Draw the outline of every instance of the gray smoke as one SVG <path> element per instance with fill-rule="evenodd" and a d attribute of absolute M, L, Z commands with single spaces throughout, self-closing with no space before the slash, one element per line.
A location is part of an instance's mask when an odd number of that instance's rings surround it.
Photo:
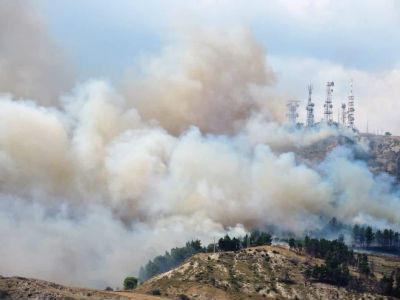
<path fill-rule="evenodd" d="M 34 99 L 39 103 L 47 105 L 53 104 L 57 104 L 60 93 L 65 92 L 72 87 L 74 70 L 70 67 L 71 63 L 67 61 L 67 58 L 63 52 L 53 40 L 48 31 L 44 22 L 33 6 L 29 5 L 29 1 L 17 0 L 0 0 L 0 91 L 3 93 L 10 93 L 16 98 Z"/>
<path fill-rule="evenodd" d="M 273 76 L 265 62 L 265 53 L 246 30 L 225 34 L 199 34 L 197 38 L 183 39 L 176 50 L 179 69 L 171 73 L 165 72 L 172 63 L 168 54 L 152 59 L 146 76 L 127 79 L 125 89 L 120 93 L 104 81 L 91 80 L 78 86 L 55 106 L 45 107 L 33 101 L 14 101 L 8 96 L 0 97 L 0 274 L 37 277 L 72 284 L 102 288 L 106 285 L 119 285 L 124 277 L 136 271 L 146 260 L 192 238 L 201 238 L 205 243 L 228 232 L 239 235 L 252 228 L 273 225 L 300 234 L 307 230 L 320 228 L 321 218 L 335 217 L 344 223 L 367 222 L 395 225 L 399 222 L 399 198 L 388 178 L 373 176 L 364 163 L 354 160 L 351 151 L 345 148 L 335 149 L 323 163 L 310 167 L 299 163 L 292 151 L 328 137 L 341 135 L 352 136 L 352 132 L 324 127 L 310 131 L 293 129 L 279 124 L 284 104 L 267 86 Z"/>

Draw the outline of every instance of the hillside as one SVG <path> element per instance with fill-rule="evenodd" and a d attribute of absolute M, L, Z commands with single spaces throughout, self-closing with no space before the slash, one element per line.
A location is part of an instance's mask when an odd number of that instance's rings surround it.
<path fill-rule="evenodd" d="M 334 137 L 330 137 L 318 141 L 310 145 L 294 150 L 298 156 L 300 161 L 309 165 L 321 162 L 325 159 L 328 153 L 338 146 L 344 146 L 351 147 L 354 152 L 355 158 L 366 161 L 370 170 L 374 173 L 386 172 L 400 180 L 400 136 L 389 136 L 366 134 L 361 134 L 358 140 L 353 140 L 343 136 Z"/>
<path fill-rule="evenodd" d="M 177 298 L 181 293 L 192 299 L 318 299 L 387 299 L 379 294 L 371 280 L 359 274 L 354 268 L 350 268 L 351 275 L 357 280 L 350 289 L 308 280 L 304 275 L 304 271 L 310 266 L 323 263 L 323 260 L 296 253 L 285 246 L 261 246 L 235 252 L 222 252 L 210 254 L 203 253 L 194 255 L 178 267 L 168 272 L 155 276 L 137 288 L 137 291 L 150 294 L 157 290 L 165 297 Z M 400 266 L 400 259 L 393 257 L 369 255 L 369 260 L 376 279 L 382 278 L 383 274 L 388 274 L 395 268 Z"/>
<path fill-rule="evenodd" d="M 373 172 L 380 172 L 384 171 L 394 176 L 399 180 L 400 178 L 400 136 L 391 136 L 369 135 L 363 135 L 362 137 L 368 144 L 370 151 L 368 152 L 372 155 L 368 161 L 368 165 Z"/>
<path fill-rule="evenodd" d="M 113 300 L 133 299 L 150 300 L 156 300 L 161 298 L 129 292 L 112 292 L 66 286 L 42 280 L 19 277 L 4 277 L 0 276 L 0 299 L 26 299 L 61 300 L 95 299 L 98 300 L 104 299 Z"/>

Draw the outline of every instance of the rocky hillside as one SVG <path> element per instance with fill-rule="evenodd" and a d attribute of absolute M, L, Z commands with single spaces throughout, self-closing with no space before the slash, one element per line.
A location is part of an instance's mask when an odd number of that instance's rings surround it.
<path fill-rule="evenodd" d="M 400 266 L 400 258 L 369 255 L 369 260 L 374 273 L 373 280 L 359 274 L 353 267 L 349 269 L 356 283 L 351 287 L 346 288 L 313 281 L 305 277 L 305 270 L 314 264 L 322 264 L 322 260 L 297 253 L 284 246 L 262 246 L 234 252 L 223 252 L 211 254 L 198 254 L 192 257 L 175 269 L 152 278 L 137 288 L 138 291 L 149 294 L 158 293 L 166 297 L 174 298 L 205 299 L 388 299 L 379 294 L 373 282 Z"/>
<path fill-rule="evenodd" d="M 344 146 L 351 147 L 354 152 L 355 158 L 365 160 L 373 173 L 385 172 L 397 178 L 397 181 L 400 181 L 400 136 L 387 136 L 367 134 L 362 134 L 356 141 L 343 136 L 335 137 L 331 137 L 321 140 L 310 145 L 296 150 L 296 152 L 301 162 L 311 165 L 323 161 L 328 153 L 336 147 L 339 146 Z"/>
<path fill-rule="evenodd" d="M 368 135 L 364 135 L 361 137 L 362 141 L 366 142 L 369 149 L 371 156 L 368 160 L 368 164 L 373 172 L 380 172 L 384 171 L 394 176 L 399 180 L 400 178 L 400 136 L 390 136 Z"/>
<path fill-rule="evenodd" d="M 143 300 L 150 299 L 155 300 L 160 298 L 128 292 L 112 292 L 73 287 L 65 286 L 42 280 L 25 278 L 23 277 L 4 277 L 0 276 L 0 299 L 29 299 L 52 300 L 67 300 L 90 299 L 94 300 L 107 299 L 111 300 L 134 299 L 139 299 Z"/>

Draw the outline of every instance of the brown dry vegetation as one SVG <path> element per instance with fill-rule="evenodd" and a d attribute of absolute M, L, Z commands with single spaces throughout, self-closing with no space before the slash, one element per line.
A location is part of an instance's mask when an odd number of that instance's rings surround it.
<path fill-rule="evenodd" d="M 152 300 L 162 299 L 161 298 L 132 292 L 112 292 L 95 290 L 83 288 L 65 286 L 42 280 L 19 277 L 0 277 L 0 299 L 26 299 L 61 300 L 95 299 L 98 300 L 102 299 L 115 300 L 129 299 Z"/>
<path fill-rule="evenodd" d="M 341 299 L 390 299 L 378 294 L 372 282 L 380 279 L 384 274 L 388 275 L 396 268 L 400 267 L 400 257 L 377 255 L 368 255 L 370 267 L 374 273 L 372 280 L 360 274 L 354 267 L 350 268 L 351 276 L 359 279 L 358 286 L 347 288 L 316 282 L 305 278 L 304 272 L 307 268 L 316 264 L 322 264 L 323 260 L 310 257 L 292 250 L 285 246 L 261 246 L 234 252 L 222 252 L 210 254 L 202 253 L 195 255 L 187 260 L 175 269 L 152 278 L 133 291 L 114 291 L 110 292 L 65 286 L 41 280 L 18 277 L 0 277 L 0 299 L 45 299 L 49 300 L 100 299 L 135 299 L 146 300 L 179 299 L 179 295 L 185 295 L 191 299 Z M 159 291 L 161 295 L 157 296 L 152 295 L 154 291 Z M 356 288 L 362 288 L 365 292 L 357 292 Z"/>
<path fill-rule="evenodd" d="M 223 252 L 212 254 L 198 254 L 187 260 L 175 269 L 152 278 L 137 288 L 137 292 L 150 293 L 155 290 L 159 290 L 162 296 L 177 299 L 181 293 L 192 299 L 335 299 L 388 299 L 378 294 L 372 280 L 358 273 L 355 268 L 350 268 L 352 276 L 360 279 L 357 286 L 352 289 L 311 281 L 304 276 L 304 271 L 310 266 L 323 263 L 320 259 L 313 258 L 293 251 L 284 246 L 262 246 L 234 252 Z M 384 273 L 388 274 L 394 269 L 400 266 L 400 258 L 372 255 L 369 258 L 375 271 L 374 278 L 381 278 Z M 365 292 L 358 292 L 354 290 L 362 287 Z"/>

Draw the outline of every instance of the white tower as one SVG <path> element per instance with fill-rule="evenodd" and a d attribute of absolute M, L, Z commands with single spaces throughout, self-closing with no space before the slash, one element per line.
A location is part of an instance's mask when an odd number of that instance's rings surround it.
<path fill-rule="evenodd" d="M 325 120 L 328 124 L 332 124 L 333 120 L 333 112 L 332 97 L 334 82 L 327 82 L 327 86 L 326 84 L 327 90 L 327 95 L 326 100 L 324 106 L 324 114 Z"/>
<path fill-rule="evenodd" d="M 289 123 L 295 125 L 297 122 L 298 112 L 297 114 L 297 109 L 299 106 L 299 102 L 301 101 L 295 100 L 290 100 L 287 102 L 288 112 L 286 115 L 289 121 Z"/>
<path fill-rule="evenodd" d="M 348 125 L 350 128 L 354 128 L 354 121 L 355 121 L 354 116 L 355 108 L 354 110 L 354 105 L 353 86 L 353 80 L 351 80 L 350 83 L 350 93 L 348 97 L 348 110 L 347 115 L 348 113 Z"/>
<path fill-rule="evenodd" d="M 314 123 L 314 102 L 313 104 L 311 100 L 312 92 L 313 88 L 311 84 L 309 85 L 308 86 L 308 102 L 306 107 L 307 115 L 307 121 L 306 123 L 307 127 L 313 127 Z"/>

